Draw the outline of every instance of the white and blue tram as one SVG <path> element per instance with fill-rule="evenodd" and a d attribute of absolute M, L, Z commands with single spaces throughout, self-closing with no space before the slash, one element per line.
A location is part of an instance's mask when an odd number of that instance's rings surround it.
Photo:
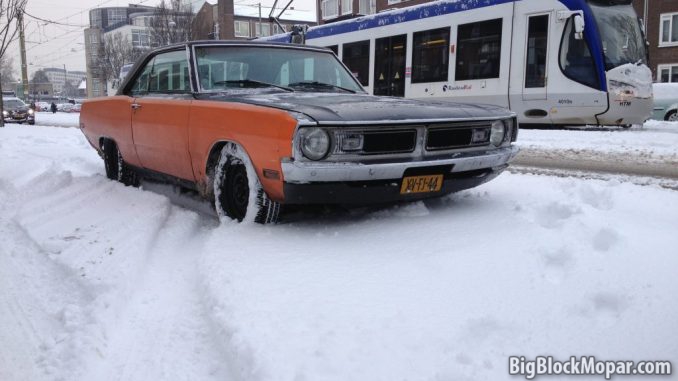
<path fill-rule="evenodd" d="M 638 18 L 629 0 L 443 0 L 309 28 L 305 36 L 307 44 L 327 47 L 333 50 L 369 92 L 377 95 L 494 104 L 509 108 L 517 113 L 522 124 L 545 125 L 627 125 L 643 123 L 650 116 L 652 109 L 652 73 L 648 67 L 646 41 Z M 290 42 L 291 33 L 264 38 L 269 41 Z"/>

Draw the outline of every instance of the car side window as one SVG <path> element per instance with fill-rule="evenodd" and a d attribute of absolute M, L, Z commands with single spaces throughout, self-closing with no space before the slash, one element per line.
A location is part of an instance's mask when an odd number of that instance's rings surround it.
<path fill-rule="evenodd" d="M 153 59 L 146 64 L 141 73 L 136 79 L 130 91 L 130 95 L 137 96 L 145 94 L 148 92 L 148 87 L 150 74 L 153 66 Z"/>
<path fill-rule="evenodd" d="M 185 93 L 190 92 L 190 81 L 187 57 L 185 50 L 175 51 L 160 54 L 155 57 L 149 77 L 149 93 Z"/>

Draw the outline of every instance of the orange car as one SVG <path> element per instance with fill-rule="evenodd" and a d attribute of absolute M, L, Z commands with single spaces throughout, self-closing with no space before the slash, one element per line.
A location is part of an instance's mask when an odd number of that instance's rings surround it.
<path fill-rule="evenodd" d="M 281 204 L 337 203 L 354 204 L 414 200 L 441 195 L 479 185 L 495 177 L 504 170 L 518 151 L 514 144 L 518 129 L 514 114 L 498 107 L 428 102 L 370 96 L 329 49 L 297 45 L 248 42 L 198 41 L 165 47 L 149 53 L 134 66 L 115 96 L 86 101 L 82 106 L 80 127 L 93 147 L 98 150 L 104 160 L 107 177 L 135 186 L 140 176 L 160 179 L 198 190 L 203 197 L 213 200 L 219 216 L 265 223 L 277 221 Z"/>

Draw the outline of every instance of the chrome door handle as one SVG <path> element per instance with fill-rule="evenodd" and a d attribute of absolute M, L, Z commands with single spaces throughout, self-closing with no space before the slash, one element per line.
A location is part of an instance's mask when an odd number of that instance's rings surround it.
<path fill-rule="evenodd" d="M 132 109 L 136 110 L 142 107 L 141 106 L 141 105 L 137 103 L 132 103 L 131 106 Z"/>

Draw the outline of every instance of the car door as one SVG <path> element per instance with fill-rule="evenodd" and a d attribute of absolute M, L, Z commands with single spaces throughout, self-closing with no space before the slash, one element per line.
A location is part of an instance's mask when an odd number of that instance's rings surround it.
<path fill-rule="evenodd" d="M 148 169 L 191 181 L 195 181 L 188 146 L 188 124 L 191 104 L 193 99 L 191 93 L 188 62 L 186 50 L 182 49 L 158 54 L 149 65 L 146 75 L 148 81 L 145 92 L 137 92 L 131 105 L 132 111 L 132 130 L 136 151 L 142 166 Z"/>

